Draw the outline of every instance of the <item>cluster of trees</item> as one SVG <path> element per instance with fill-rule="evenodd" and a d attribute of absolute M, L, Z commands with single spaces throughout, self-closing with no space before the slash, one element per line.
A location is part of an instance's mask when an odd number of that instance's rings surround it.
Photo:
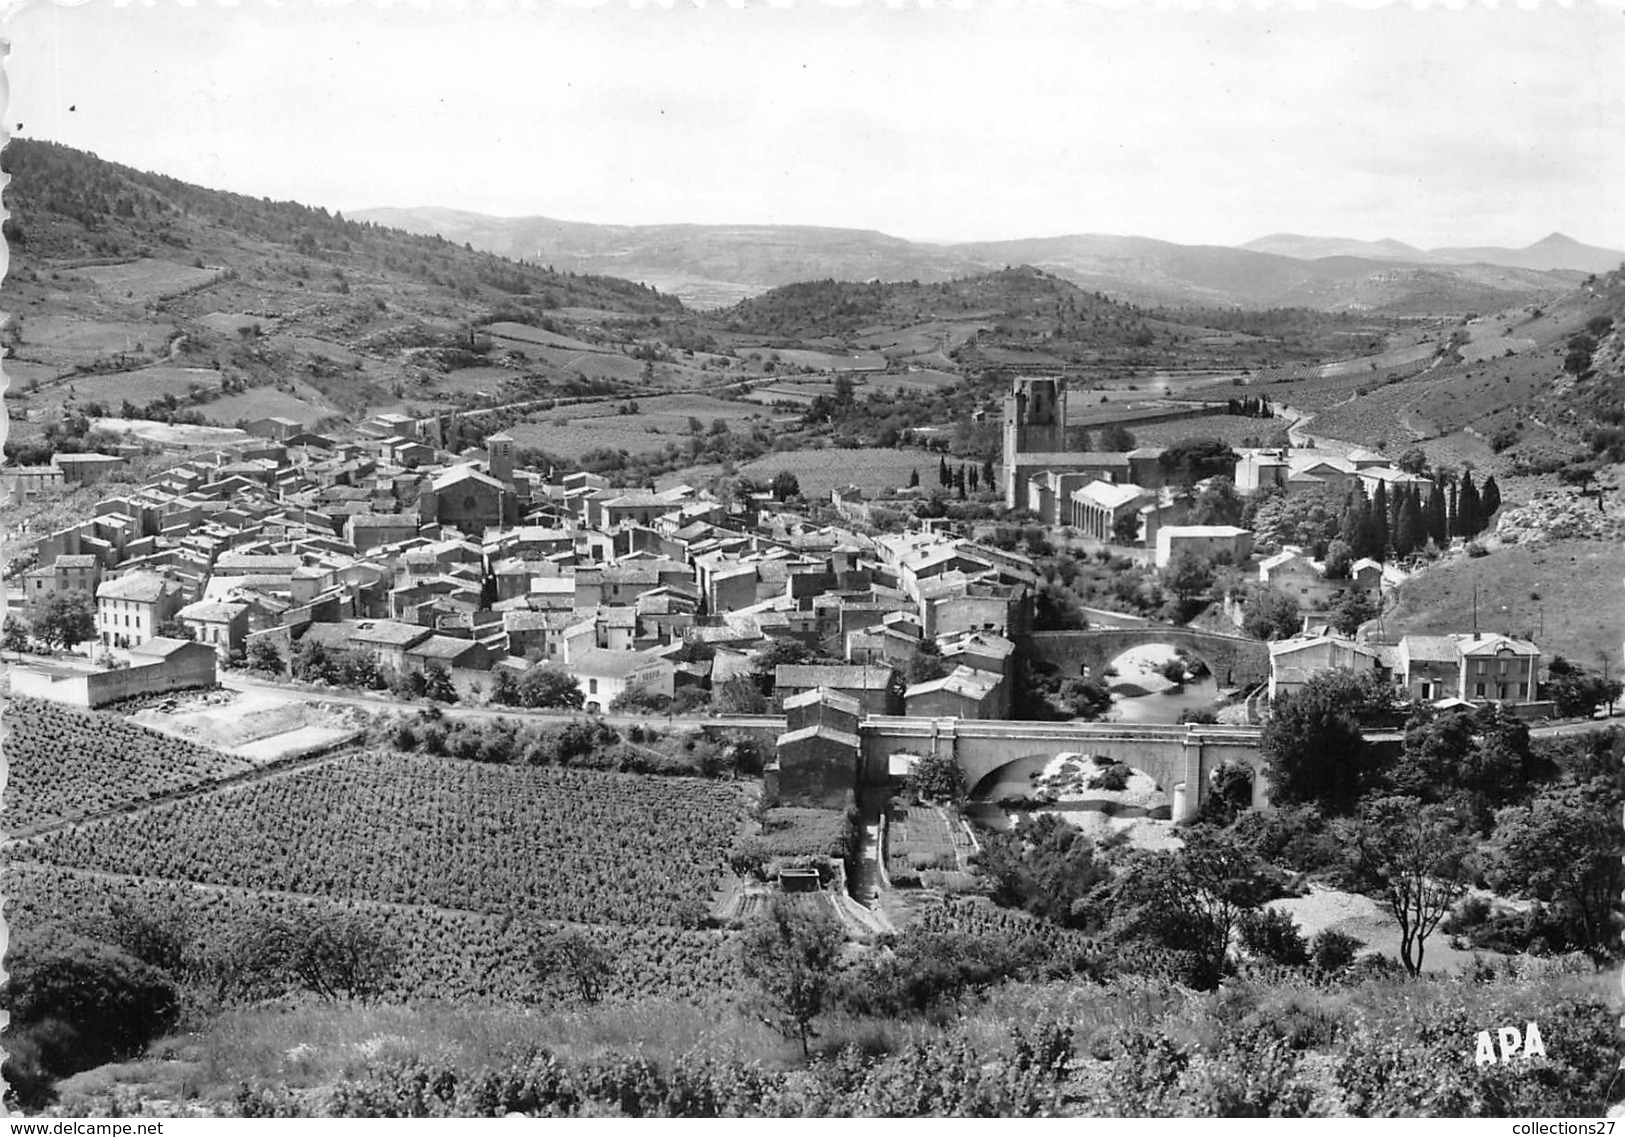
<path fill-rule="evenodd" d="M 961 500 L 967 499 L 968 493 L 977 493 L 984 487 L 990 491 L 996 489 L 996 472 L 992 458 L 985 459 L 980 465 L 960 463 L 951 467 L 944 455 L 939 460 L 938 483 L 945 490 L 954 490 Z M 917 478 L 911 481 L 911 486 L 918 484 Z"/>
<path fill-rule="evenodd" d="M 599 720 L 583 718 L 561 723 L 526 722 L 510 718 L 479 720 L 446 720 L 432 707 L 391 727 L 387 741 L 398 750 L 448 756 L 463 760 L 505 765 L 558 766 L 648 774 L 716 777 L 759 774 L 767 760 L 761 745 L 746 737 L 713 740 L 688 731 L 664 735 L 654 729 L 635 726 L 624 733 Z"/>
<path fill-rule="evenodd" d="M 31 641 L 36 640 L 49 650 L 61 649 L 71 651 L 80 644 L 95 639 L 95 601 L 84 591 L 52 592 L 52 594 L 32 602 L 22 615 L 6 614 L 0 634 L 0 642 L 6 650 L 19 653 L 28 650 Z"/>
<path fill-rule="evenodd" d="M 291 663 L 291 676 L 298 681 L 390 692 L 404 699 L 425 698 L 444 703 L 455 703 L 461 698 L 447 670 L 442 664 L 433 661 L 421 670 L 410 668 L 399 670 L 381 664 L 373 653 L 360 649 L 333 648 L 318 642 L 302 641 L 295 647 Z"/>
<path fill-rule="evenodd" d="M 271 914 L 225 927 L 208 926 L 180 903 L 115 903 L 103 915 L 78 917 L 67 926 L 48 923 L 15 932 L 7 954 L 6 1004 L 12 1016 L 7 1038 L 6 1078 L 20 1105 L 36 1108 L 45 1103 L 55 1080 L 90 1067 L 134 1057 L 152 1040 L 176 1025 L 187 1005 L 220 1006 L 256 1002 L 302 991 L 327 1000 L 369 1000 L 380 995 L 398 960 L 398 947 L 381 926 L 359 913 L 307 911 L 296 917 Z"/>
<path fill-rule="evenodd" d="M 1402 961 L 1413 973 L 1420 968 L 1427 939 L 1449 915 L 1470 883 L 1538 902 L 1535 913 L 1456 925 L 1466 937 L 1492 936 L 1513 949 L 1583 950 L 1603 958 L 1619 949 L 1610 898 L 1625 882 L 1620 863 L 1625 837 L 1616 824 L 1625 796 L 1615 772 L 1625 753 L 1625 733 L 1615 729 L 1535 743 L 1526 725 L 1495 707 L 1439 712 L 1421 705 L 1411 710 L 1400 755 L 1386 759 L 1362 736 L 1361 723 L 1393 709 L 1381 683 L 1333 672 L 1278 700 L 1261 742 L 1270 767 L 1274 819 L 1248 823 L 1255 841 L 1293 868 L 1326 870 L 1384 900 L 1402 927 Z"/>
<path fill-rule="evenodd" d="M 1289 544 L 1304 546 L 1316 558 L 1325 557 L 1334 579 L 1339 568 L 1345 576 L 1349 563 L 1362 558 L 1388 561 L 1447 546 L 1452 538 L 1471 538 L 1484 530 L 1501 504 L 1501 494 L 1492 474 L 1479 489 L 1468 470 L 1458 478 L 1436 473 L 1431 493 L 1425 496 L 1415 484 L 1391 494 L 1381 481 L 1369 498 L 1359 482 L 1339 500 L 1328 491 L 1308 490 L 1289 495 L 1269 488 L 1248 499 L 1242 521 L 1254 530 L 1257 545 L 1267 549 Z"/>
<path fill-rule="evenodd" d="M 1226 401 L 1227 414 L 1238 417 L 1267 418 L 1274 418 L 1274 411 L 1267 396 L 1247 396 L 1239 399 L 1230 399 Z"/>

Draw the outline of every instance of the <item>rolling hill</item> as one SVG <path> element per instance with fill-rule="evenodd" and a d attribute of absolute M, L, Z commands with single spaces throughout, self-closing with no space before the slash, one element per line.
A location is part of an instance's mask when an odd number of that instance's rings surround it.
<path fill-rule="evenodd" d="M 938 282 L 1026 263 L 1128 303 L 1180 306 L 1285 307 L 1420 314 L 1456 314 L 1548 299 L 1565 292 L 1610 255 L 1617 256 L 1554 236 L 1526 251 L 1502 250 L 1503 258 L 1472 256 L 1473 250 L 1422 251 L 1397 242 L 1362 242 L 1278 235 L 1241 247 L 1183 245 L 1141 237 L 1092 234 L 942 245 L 907 241 L 874 231 L 796 226 L 669 225 L 605 226 L 539 217 L 503 218 L 433 207 L 365 209 L 354 216 L 571 271 L 619 275 L 673 292 L 698 307 L 722 307 L 774 287 L 809 280 Z"/>

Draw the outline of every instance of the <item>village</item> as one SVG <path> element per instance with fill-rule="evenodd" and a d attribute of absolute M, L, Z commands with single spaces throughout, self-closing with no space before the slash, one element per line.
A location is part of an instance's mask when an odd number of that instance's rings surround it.
<path fill-rule="evenodd" d="M 862 783 L 857 722 L 873 717 L 969 720 L 1100 718 L 1110 700 L 1042 702 L 1033 690 L 1071 681 L 1125 693 L 1112 657 L 1135 645 L 1177 644 L 1182 668 L 1213 673 L 1213 707 L 1191 720 L 1257 728 L 1273 701 L 1334 668 L 1378 680 L 1399 702 L 1468 707 L 1493 703 L 1523 718 L 1550 718 L 1539 646 L 1525 638 L 1464 628 L 1452 635 L 1381 637 L 1382 599 L 1407 574 L 1391 561 L 1289 544 L 1263 551 L 1243 525 L 1189 523 L 1217 481 L 1232 500 L 1324 493 L 1398 503 L 1396 525 L 1426 525 L 1411 513 L 1444 515 L 1444 489 L 1372 452 L 1280 448 L 1213 454 L 1202 469 L 1169 470 L 1164 448 L 1067 453 L 1065 381 L 1015 378 L 1004 402 L 1002 488 L 1007 505 L 1057 539 L 1076 538 L 1125 557 L 1110 564 L 1178 589 L 1181 570 L 1209 583 L 1216 564 L 1244 578 L 1248 589 L 1290 604 L 1296 625 L 1249 636 L 1241 597 L 1221 594 L 1200 627 L 1102 610 L 1046 627 L 1040 567 L 985 526 L 921 516 L 894 533 L 869 523 L 875 502 L 849 486 L 811 503 L 779 486 L 726 495 L 690 486 L 616 486 L 600 475 L 516 469 L 513 438 L 498 431 L 476 448 L 453 451 L 456 422 L 380 413 L 346 433 L 314 434 L 278 417 L 246 424 L 251 442 L 190 456 L 138 485 L 109 478 L 123 458 L 62 454 L 58 464 L 15 471 L 25 501 L 91 482 L 105 493 L 87 521 L 37 537 L 35 566 L 22 575 L 23 607 L 8 615 L 8 648 L 47 647 L 78 603 L 77 652 L 28 656 L 12 672 L 12 692 L 90 707 L 215 684 L 221 675 L 388 692 L 407 699 L 702 721 L 706 715 L 789 715 L 777 744 L 782 801 L 841 808 Z M 919 490 L 901 490 L 885 507 L 926 512 Z M 1190 810 L 1201 793 L 1182 786 Z"/>

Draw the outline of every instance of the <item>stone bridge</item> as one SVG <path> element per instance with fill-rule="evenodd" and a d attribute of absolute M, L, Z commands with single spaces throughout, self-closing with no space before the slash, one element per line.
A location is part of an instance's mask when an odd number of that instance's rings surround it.
<path fill-rule="evenodd" d="M 1266 764 L 1259 745 L 1260 729 L 1203 725 L 1179 726 L 1116 723 L 1036 722 L 883 716 L 869 716 L 859 726 L 865 767 L 871 779 L 884 778 L 891 754 L 953 755 L 964 771 L 967 785 L 974 788 L 982 779 L 1012 761 L 1070 751 L 1110 757 L 1149 774 L 1170 798 L 1174 820 L 1193 817 L 1210 788 L 1211 775 L 1224 762 L 1243 764 L 1253 771 L 1255 808 L 1267 804 Z"/>
<path fill-rule="evenodd" d="M 1220 687 L 1249 687 L 1269 680 L 1268 644 L 1242 636 L 1232 636 L 1168 624 L 1148 623 L 1118 627 L 1032 633 L 1022 639 L 1030 659 L 1052 663 L 1068 674 L 1077 675 L 1086 667 L 1097 677 L 1104 667 L 1125 650 L 1139 645 L 1164 644 L 1183 649 L 1190 655 L 1204 662 Z"/>

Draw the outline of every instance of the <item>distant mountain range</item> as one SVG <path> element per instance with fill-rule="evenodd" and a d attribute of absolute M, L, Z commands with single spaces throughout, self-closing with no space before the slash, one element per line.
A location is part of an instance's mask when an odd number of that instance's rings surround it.
<path fill-rule="evenodd" d="M 1338 238 L 1311 237 L 1293 234 L 1274 234 L 1245 243 L 1240 248 L 1301 259 L 1316 259 L 1341 256 L 1437 265 L 1483 264 L 1539 271 L 1574 271 L 1604 274 L 1620 267 L 1625 253 L 1583 244 L 1560 233 L 1554 233 L 1522 249 L 1489 246 L 1473 247 L 1446 247 L 1424 250 L 1393 240 L 1368 242 Z"/>
<path fill-rule="evenodd" d="M 1370 310 L 1396 314 L 1447 314 L 1512 306 L 1567 292 L 1586 274 L 1611 270 L 1625 260 L 1625 253 L 1590 247 L 1556 233 L 1524 249 L 1476 248 L 1418 249 L 1396 241 L 1367 242 L 1276 233 L 1239 247 L 1183 245 L 1141 237 L 1086 235 L 941 245 L 908 241 L 875 231 L 801 226 L 689 225 L 598 225 L 539 217 L 505 218 L 435 207 L 363 209 L 351 218 L 442 237 L 480 249 L 565 270 L 635 279 L 702 307 L 718 307 L 784 284 L 813 280 L 939 281 L 1020 264 L 1030 264 L 1111 297 L 1142 304 L 1262 308 L 1300 306 L 1324 310 Z"/>

